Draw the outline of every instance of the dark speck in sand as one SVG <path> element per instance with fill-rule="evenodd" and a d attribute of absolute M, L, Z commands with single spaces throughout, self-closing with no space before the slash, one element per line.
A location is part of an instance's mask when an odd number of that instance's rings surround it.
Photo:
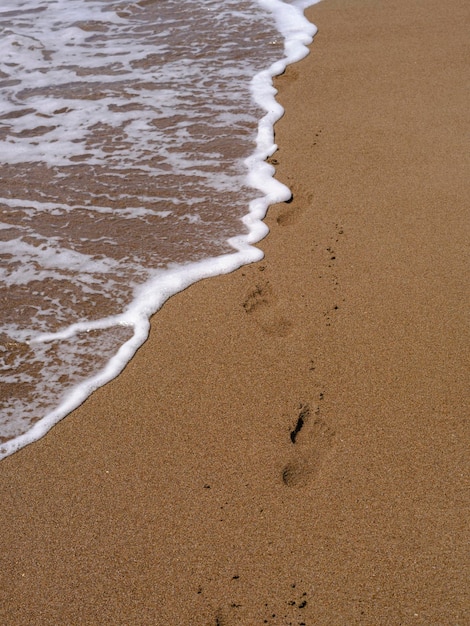
<path fill-rule="evenodd" d="M 295 444 L 297 436 L 300 431 L 304 425 L 306 420 L 310 414 L 310 409 L 308 405 L 301 405 L 301 409 L 299 413 L 297 422 L 295 428 L 291 431 L 290 435 L 291 441 Z"/>

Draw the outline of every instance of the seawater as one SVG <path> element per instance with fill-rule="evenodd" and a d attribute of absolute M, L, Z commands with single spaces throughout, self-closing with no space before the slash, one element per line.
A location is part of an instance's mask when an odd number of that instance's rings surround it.
<path fill-rule="evenodd" d="M 169 297 L 199 279 L 229 271 L 263 257 L 254 244 L 268 232 L 262 221 L 269 204 L 290 198 L 289 190 L 273 178 L 274 169 L 264 160 L 275 151 L 273 124 L 284 112 L 276 100 L 271 78 L 305 55 L 316 29 L 302 14 L 309 1 L 253 0 L 2 0 L 0 18 L 0 459 L 39 438 L 95 390 L 120 372 L 149 334 L 149 319 Z"/>

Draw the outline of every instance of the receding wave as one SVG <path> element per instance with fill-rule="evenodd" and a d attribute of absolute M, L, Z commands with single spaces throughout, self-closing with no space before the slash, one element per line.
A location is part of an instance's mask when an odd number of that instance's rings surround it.
<path fill-rule="evenodd" d="M 125 2 L 113 0 L 6 0 L 0 9 L 0 258 L 2 314 L 0 328 L 0 458 L 37 439 L 99 386 L 118 374 L 148 335 L 149 318 L 169 296 L 202 277 L 223 273 L 262 256 L 252 245 L 267 233 L 262 220 L 269 203 L 288 198 L 289 190 L 272 178 L 274 170 L 264 161 L 275 149 L 272 125 L 283 111 L 275 102 L 271 78 L 290 62 L 303 56 L 315 30 L 301 14 L 308 2 L 180 0 Z"/>

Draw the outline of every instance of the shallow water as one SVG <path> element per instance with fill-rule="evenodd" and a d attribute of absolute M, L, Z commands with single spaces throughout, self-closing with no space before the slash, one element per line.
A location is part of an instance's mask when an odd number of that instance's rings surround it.
<path fill-rule="evenodd" d="M 300 3 L 285 3 L 278 0 L 241 1 L 183 0 L 127 2 L 108 0 L 6 0 L 0 9 L 0 255 L 1 259 L 0 402 L 0 458 L 38 438 L 96 388 L 119 373 L 148 334 L 148 318 L 171 295 L 200 278 L 233 269 L 262 256 L 252 245 L 267 232 L 261 220 L 269 203 L 288 198 L 289 191 L 271 179 L 274 170 L 262 161 L 274 150 L 272 125 L 282 112 L 273 99 L 271 76 L 283 70 L 287 61 L 302 57 L 315 30 L 302 16 Z"/>

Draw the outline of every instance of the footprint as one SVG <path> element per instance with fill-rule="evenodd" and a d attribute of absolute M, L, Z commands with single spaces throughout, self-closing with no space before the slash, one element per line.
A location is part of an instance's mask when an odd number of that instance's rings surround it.
<path fill-rule="evenodd" d="M 291 441 L 295 444 L 298 435 L 302 429 L 310 415 L 310 406 L 307 404 L 301 404 L 299 407 L 299 412 L 296 424 L 292 431 L 291 430 L 290 437 Z"/>
<path fill-rule="evenodd" d="M 282 227 L 291 225 L 295 224 L 303 211 L 300 209 L 293 206 L 294 202 L 294 195 L 291 200 L 285 203 L 287 206 L 283 207 L 278 213 L 276 219 L 277 224 Z"/>
<path fill-rule="evenodd" d="M 276 300 L 271 286 L 269 282 L 257 284 L 249 293 L 243 303 L 243 308 L 249 315 L 253 315 L 254 318 L 266 334 L 273 336 L 285 337 L 289 335 L 293 327 L 292 322 L 281 313 L 280 309 L 276 304 Z"/>
<path fill-rule="evenodd" d="M 277 224 L 283 227 L 292 225 L 298 222 L 299 218 L 303 215 L 306 209 L 305 206 L 311 206 L 313 201 L 313 195 L 311 192 L 300 190 L 293 190 L 291 185 L 292 196 L 290 200 L 284 203 L 283 207 L 279 211 L 276 218 Z"/>
<path fill-rule="evenodd" d="M 290 434 L 291 442 L 297 447 L 292 458 L 284 467 L 281 474 L 283 483 L 288 487 L 304 486 L 311 482 L 317 475 L 333 448 L 335 441 L 335 432 L 315 410 L 315 416 L 311 416 L 309 405 L 301 405 L 297 422 Z"/>
<path fill-rule="evenodd" d="M 289 67 L 287 73 L 286 71 L 286 76 L 292 79 L 293 80 L 297 80 L 299 73 L 297 69 L 293 67 Z"/>
<path fill-rule="evenodd" d="M 243 307 L 247 313 L 252 313 L 257 310 L 270 304 L 272 297 L 272 290 L 271 286 L 269 282 L 264 282 L 266 283 L 258 284 L 252 289 L 243 303 Z"/>
<path fill-rule="evenodd" d="M 293 327 L 293 323 L 288 319 L 280 314 L 278 310 L 276 308 L 272 309 L 268 309 L 260 314 L 258 321 L 261 327 L 266 334 L 271 336 L 286 337 L 291 334 Z"/>

